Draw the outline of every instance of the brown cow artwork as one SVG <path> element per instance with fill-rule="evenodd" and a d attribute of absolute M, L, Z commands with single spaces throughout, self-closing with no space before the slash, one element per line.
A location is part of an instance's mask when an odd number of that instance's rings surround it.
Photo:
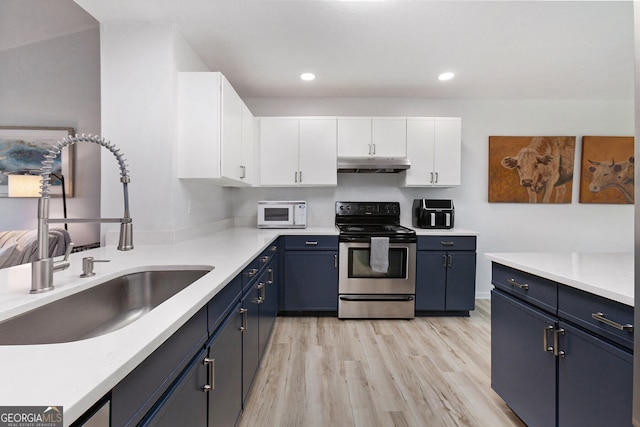
<path fill-rule="evenodd" d="M 580 187 L 580 203 L 623 204 L 634 204 L 634 137 L 584 136 L 582 140 L 582 157 Z"/>
<path fill-rule="evenodd" d="M 542 203 L 571 203 L 572 190 L 575 148 L 575 136 L 489 136 L 489 202 Z"/>

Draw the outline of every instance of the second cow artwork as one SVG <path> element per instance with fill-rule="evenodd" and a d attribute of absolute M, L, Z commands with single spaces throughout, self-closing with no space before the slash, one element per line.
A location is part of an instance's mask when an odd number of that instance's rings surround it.
<path fill-rule="evenodd" d="M 575 145 L 576 137 L 570 136 L 489 136 L 489 202 L 534 203 L 571 203 L 574 171 Z M 607 203 L 634 204 L 634 166 L 633 137 L 616 137 L 584 136 L 582 140 L 582 161 L 578 168 L 580 175 L 580 203 Z"/>

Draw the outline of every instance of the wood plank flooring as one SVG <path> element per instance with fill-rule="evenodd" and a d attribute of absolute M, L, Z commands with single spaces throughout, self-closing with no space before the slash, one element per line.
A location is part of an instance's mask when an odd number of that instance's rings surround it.
<path fill-rule="evenodd" d="M 278 427 L 379 426 L 435 427 L 446 426 L 525 426 L 490 387 L 490 300 L 477 300 L 470 317 L 424 317 L 411 320 L 340 320 L 330 317 L 279 317 L 239 423 L 243 427 L 270 426 Z"/>

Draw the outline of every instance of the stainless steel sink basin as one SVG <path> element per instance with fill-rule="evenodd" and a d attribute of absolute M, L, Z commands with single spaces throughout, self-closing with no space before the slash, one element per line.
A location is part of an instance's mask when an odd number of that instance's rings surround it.
<path fill-rule="evenodd" d="M 0 345 L 18 345 L 64 343 L 95 337 L 120 329 L 138 319 L 191 284 L 210 271 L 210 269 L 145 271 L 126 274 L 6 320 L 0 323 Z"/>

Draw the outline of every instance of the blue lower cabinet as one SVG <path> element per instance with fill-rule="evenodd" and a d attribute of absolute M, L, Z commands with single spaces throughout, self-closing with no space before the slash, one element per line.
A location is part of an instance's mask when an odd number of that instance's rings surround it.
<path fill-rule="evenodd" d="M 310 250 L 306 251 L 285 251 L 284 270 L 284 312 L 337 312 L 338 296 L 338 286 L 337 251 L 329 251 Z"/>
<path fill-rule="evenodd" d="M 246 400 L 259 364 L 260 357 L 259 340 L 260 333 L 259 324 L 260 317 L 261 291 L 259 287 L 260 282 L 255 282 L 242 298 L 242 379 L 242 402 L 244 403 Z"/>
<path fill-rule="evenodd" d="M 186 370 L 139 425 L 146 426 L 171 427 L 180 426 L 224 427 L 235 425 L 242 409 L 241 403 L 242 383 L 242 337 L 241 333 L 242 317 L 238 303 L 223 324 L 211 338 L 204 349 L 198 353 Z"/>
<path fill-rule="evenodd" d="M 207 352 L 203 349 L 196 357 L 190 366 L 162 399 L 158 402 L 156 406 L 139 425 L 143 426 L 166 427 L 173 427 L 182 425 L 207 427 L 207 395 L 203 388 L 207 370 L 203 362 Z"/>
<path fill-rule="evenodd" d="M 550 427 L 632 426 L 633 364 L 632 344 L 625 346 L 594 330 L 601 328 L 618 329 L 607 324 L 592 326 L 593 313 L 603 311 L 609 313 L 613 302 L 581 292 L 577 293 L 558 283 L 553 287 L 562 298 L 534 299 L 535 289 L 543 283 L 533 277 L 523 280 L 518 271 L 506 271 L 505 277 L 514 277 L 513 282 L 526 284 L 523 291 L 532 291 L 531 296 L 497 288 L 491 291 L 491 372 L 492 388 L 529 427 Z M 622 319 L 632 311 L 631 306 L 617 314 Z M 501 283 L 500 277 L 494 277 L 494 283 Z"/>
<path fill-rule="evenodd" d="M 456 314 L 466 314 L 475 308 L 476 244 L 476 236 L 418 236 L 417 252 L 416 291 L 416 312 L 448 312 Z"/>
<path fill-rule="evenodd" d="M 548 343 L 552 342 L 556 321 L 553 317 L 520 302 L 513 298 L 494 290 L 491 294 L 491 386 L 497 393 L 528 426 L 552 427 L 556 425 L 556 373 L 557 359 L 552 352 L 545 351 L 543 333 L 547 333 Z"/>
<path fill-rule="evenodd" d="M 608 343 L 594 336 L 564 322 L 560 322 L 559 326 L 562 333 L 559 340 L 560 349 L 565 355 L 559 359 L 558 380 L 558 425 L 562 427 L 617 426 L 631 426 L 633 383 L 633 356 L 630 352 Z"/>
<path fill-rule="evenodd" d="M 242 410 L 242 333 L 241 329 L 243 320 L 239 303 L 234 309 L 224 325 L 210 341 L 208 349 L 208 384 L 212 386 L 208 394 L 208 427 L 225 427 L 235 425 Z M 178 425 L 191 425 L 183 423 Z"/>
<path fill-rule="evenodd" d="M 275 323 L 278 311 L 278 278 L 277 259 L 274 259 L 261 276 L 258 281 L 263 284 L 262 293 L 262 300 L 259 309 L 260 318 L 259 321 L 259 358 L 261 359 L 264 353 L 272 330 Z"/>

